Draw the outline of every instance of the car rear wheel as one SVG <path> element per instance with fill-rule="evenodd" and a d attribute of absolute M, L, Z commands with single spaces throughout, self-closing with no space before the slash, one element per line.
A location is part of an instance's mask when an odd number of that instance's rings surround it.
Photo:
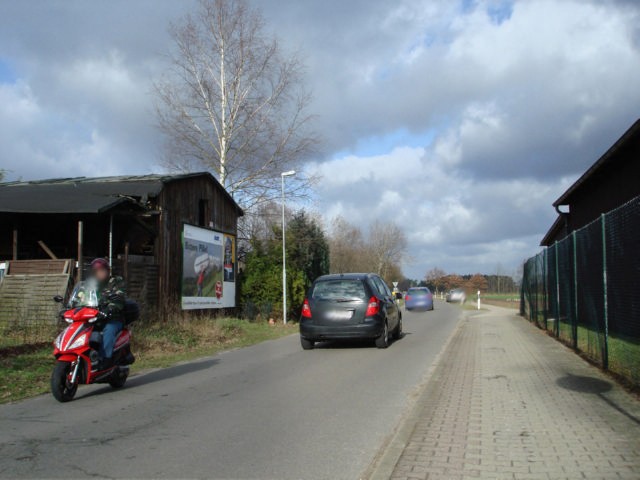
<path fill-rule="evenodd" d="M 300 337 L 300 339 L 301 345 L 304 350 L 312 350 L 314 347 L 315 342 L 311 340 L 309 340 L 303 337 Z"/>
<path fill-rule="evenodd" d="M 386 321 L 385 320 L 383 331 L 381 335 L 376 339 L 375 343 L 377 348 L 382 349 L 386 349 L 389 345 L 389 334 L 388 325 Z"/>
<path fill-rule="evenodd" d="M 403 318 L 399 317 L 398 322 L 398 324 L 393 334 L 394 340 L 398 340 L 401 338 L 402 334 L 403 325 L 402 323 L 402 319 Z"/>

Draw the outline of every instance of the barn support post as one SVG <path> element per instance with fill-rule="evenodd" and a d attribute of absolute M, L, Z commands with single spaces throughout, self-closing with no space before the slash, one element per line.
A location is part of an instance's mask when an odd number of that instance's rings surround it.
<path fill-rule="evenodd" d="M 128 282 L 128 273 L 129 253 L 129 241 L 125 242 L 124 251 L 123 273 L 123 275 L 125 282 Z"/>
<path fill-rule="evenodd" d="M 12 252 L 12 259 L 14 260 L 18 260 L 18 229 L 14 227 L 13 231 Z"/>
<path fill-rule="evenodd" d="M 55 260 L 59 259 L 58 258 L 53 252 L 46 244 L 44 241 L 40 240 L 37 243 L 45 252 L 51 259 Z"/>
<path fill-rule="evenodd" d="M 78 264 L 77 269 L 77 282 L 81 281 L 83 276 L 82 270 L 83 264 L 83 222 L 81 219 L 78 223 L 78 235 L 77 256 L 77 260 Z"/>
<path fill-rule="evenodd" d="M 109 217 L 109 229 L 108 250 L 108 256 L 109 266 L 113 268 L 113 215 L 112 213 Z"/>

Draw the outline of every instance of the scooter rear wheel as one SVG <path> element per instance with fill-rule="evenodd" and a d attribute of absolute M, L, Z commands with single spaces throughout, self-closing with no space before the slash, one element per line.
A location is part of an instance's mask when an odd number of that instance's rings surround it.
<path fill-rule="evenodd" d="M 53 395 L 58 401 L 63 402 L 71 401 L 74 397 L 78 387 L 77 381 L 74 385 L 70 385 L 68 381 L 68 376 L 71 369 L 71 362 L 66 362 L 58 361 L 53 371 L 51 379 L 51 390 Z"/>
<path fill-rule="evenodd" d="M 117 389 L 123 387 L 128 377 L 129 371 L 128 367 L 123 368 L 115 368 L 108 382 L 112 388 Z"/>

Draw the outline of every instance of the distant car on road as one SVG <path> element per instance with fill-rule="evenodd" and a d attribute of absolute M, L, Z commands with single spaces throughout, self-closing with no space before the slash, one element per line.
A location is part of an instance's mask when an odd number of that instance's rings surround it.
<path fill-rule="evenodd" d="M 447 293 L 446 298 L 446 302 L 451 303 L 464 303 L 466 300 L 466 294 L 464 290 L 460 288 L 458 288 L 452 290 Z"/>
<path fill-rule="evenodd" d="M 306 350 L 312 349 L 317 341 L 348 339 L 373 339 L 378 348 L 385 348 L 389 345 L 391 337 L 398 340 L 402 332 L 402 314 L 389 288 L 377 274 L 346 273 L 321 276 L 315 280 L 303 305 L 300 322 L 300 337 L 302 348 Z"/>
<path fill-rule="evenodd" d="M 426 287 L 410 287 L 404 297 L 405 305 L 405 309 L 409 311 L 414 310 L 434 310 L 433 296 L 432 292 Z"/>

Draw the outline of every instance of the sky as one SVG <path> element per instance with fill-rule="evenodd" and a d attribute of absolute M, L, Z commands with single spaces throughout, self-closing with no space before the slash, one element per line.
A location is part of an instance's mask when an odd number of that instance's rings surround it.
<path fill-rule="evenodd" d="M 317 116 L 315 127 L 323 140 L 320 151 L 304 165 L 303 172 L 320 175 L 311 203 L 304 207 L 320 212 L 328 229 L 332 218 L 338 214 L 364 229 L 375 219 L 397 222 L 406 233 L 409 249 L 402 271 L 411 278 L 421 278 L 434 266 L 453 273 L 515 273 L 523 260 L 539 251 L 539 242 L 556 217 L 551 203 L 612 145 L 640 115 L 640 1 L 616 0 L 252 0 L 285 50 L 299 53 L 306 65 L 305 83 L 314 96 L 309 110 Z M 192 0 L 34 0 L 24 1 L 0 0 L 0 169 L 8 169 L 8 180 L 97 175 L 141 174 L 161 171 L 163 136 L 156 127 L 152 84 L 167 68 L 166 55 L 173 48 L 166 28 L 195 7 Z"/>

